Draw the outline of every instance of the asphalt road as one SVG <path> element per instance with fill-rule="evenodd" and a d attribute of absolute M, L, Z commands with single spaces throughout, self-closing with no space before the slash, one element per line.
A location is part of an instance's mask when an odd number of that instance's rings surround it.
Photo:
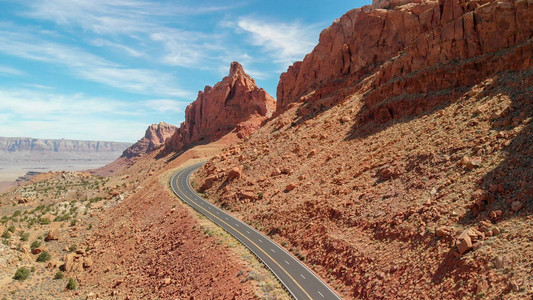
<path fill-rule="evenodd" d="M 179 171 L 172 176 L 171 181 L 171 185 L 172 189 L 177 196 L 196 210 L 224 229 L 248 248 L 268 267 L 286 288 L 295 299 L 340 299 L 327 285 L 297 259 L 269 238 L 254 229 L 245 223 L 231 216 L 231 215 L 206 201 L 195 192 L 191 186 L 189 178 L 192 173 L 205 163 L 202 162 Z"/>

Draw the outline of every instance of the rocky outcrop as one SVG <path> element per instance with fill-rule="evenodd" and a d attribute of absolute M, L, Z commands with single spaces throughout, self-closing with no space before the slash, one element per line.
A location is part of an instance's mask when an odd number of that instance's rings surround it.
<path fill-rule="evenodd" d="M 128 158 L 132 158 L 150 152 L 154 149 L 164 144 L 166 140 L 172 136 L 176 131 L 177 127 L 163 122 L 157 124 L 153 124 L 148 127 L 143 138 L 142 138 L 137 142 L 123 152 L 122 156 Z"/>
<path fill-rule="evenodd" d="M 444 98 L 462 87 L 469 87 L 498 72 L 512 70 L 522 70 L 532 65 L 533 2 L 529 1 L 474 1 L 452 0 L 428 1 L 375 0 L 372 6 L 367 6 L 349 11 L 321 33 L 319 43 L 311 53 L 301 62 L 296 62 L 281 76 L 277 91 L 277 114 L 286 110 L 289 104 L 297 101 L 310 103 L 311 110 L 322 110 L 343 101 L 357 90 L 365 95 L 365 108 L 359 115 L 360 121 L 374 120 L 383 122 L 437 105 Z M 428 96 L 437 100 L 428 104 Z M 352 88 L 348 92 L 342 88 Z"/>
<path fill-rule="evenodd" d="M 213 141 L 217 139 L 239 127 L 237 133 L 241 138 L 249 134 L 259 127 L 263 121 L 270 117 L 275 107 L 275 100 L 263 89 L 258 87 L 253 79 L 247 74 L 239 63 L 233 62 L 230 68 L 230 73 L 213 87 L 206 86 L 204 90 L 199 92 L 197 99 L 186 108 L 185 120 L 167 143 L 174 150 L 179 150 L 194 143 Z"/>

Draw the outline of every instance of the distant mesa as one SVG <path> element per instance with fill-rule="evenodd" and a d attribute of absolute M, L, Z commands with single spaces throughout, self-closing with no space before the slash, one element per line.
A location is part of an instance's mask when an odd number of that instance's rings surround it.
<path fill-rule="evenodd" d="M 198 93 L 197 99 L 186 108 L 185 120 L 166 144 L 171 149 L 177 151 L 194 144 L 212 142 L 235 130 L 238 136 L 242 138 L 252 133 L 267 119 L 272 116 L 276 106 L 275 101 L 264 89 L 258 87 L 253 78 L 246 74 L 242 66 L 237 62 L 233 62 L 230 67 L 229 75 L 225 77 L 213 87 L 208 86 Z"/>
<path fill-rule="evenodd" d="M 66 140 L 68 139 L 42 139 L 23 137 L 0 137 L 0 153 L 63 153 L 67 152 L 80 153 L 84 153 L 88 152 L 95 153 L 100 153 L 119 152 L 131 145 L 131 143 L 100 141 Z"/>

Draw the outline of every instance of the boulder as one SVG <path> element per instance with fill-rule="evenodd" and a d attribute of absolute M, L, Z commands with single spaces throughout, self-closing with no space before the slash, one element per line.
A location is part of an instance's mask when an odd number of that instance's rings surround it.
<path fill-rule="evenodd" d="M 60 238 L 60 232 L 58 228 L 50 230 L 45 238 L 45 241 L 59 240 Z"/>
<path fill-rule="evenodd" d="M 285 187 L 285 191 L 291 191 L 295 189 L 296 187 L 296 183 L 292 182 L 290 183 Z"/>
<path fill-rule="evenodd" d="M 200 191 L 202 192 L 207 190 L 211 188 L 216 181 L 217 180 L 217 176 L 216 175 L 212 175 L 207 177 L 206 177 L 203 182 L 202 186 L 200 187 Z"/>
<path fill-rule="evenodd" d="M 463 254 L 472 248 L 473 245 L 471 237 L 471 229 L 468 229 L 464 231 L 457 237 L 456 244 L 457 248 L 460 254 Z"/>
<path fill-rule="evenodd" d="M 242 175 L 242 169 L 239 167 L 234 167 L 228 172 L 228 176 L 227 176 L 229 181 L 231 181 L 235 179 L 240 178 Z"/>

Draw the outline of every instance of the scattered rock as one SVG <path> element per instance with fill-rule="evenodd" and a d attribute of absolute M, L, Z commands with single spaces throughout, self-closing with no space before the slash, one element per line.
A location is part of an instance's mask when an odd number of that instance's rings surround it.
<path fill-rule="evenodd" d="M 207 190 L 211 188 L 216 181 L 217 180 L 217 176 L 215 175 L 211 175 L 213 176 L 206 177 L 200 189 L 202 192 Z"/>
<path fill-rule="evenodd" d="M 351 121 L 351 118 L 349 116 L 345 115 L 346 116 L 342 116 L 340 120 L 341 123 L 346 123 Z"/>
<path fill-rule="evenodd" d="M 474 234 L 472 229 L 468 229 L 464 231 L 457 237 L 456 244 L 457 248 L 460 254 L 463 254 L 469 250 L 472 249 L 472 238 L 471 238 Z"/>
<path fill-rule="evenodd" d="M 493 236 L 495 236 L 501 233 L 501 230 L 497 227 L 493 227 L 495 228 L 492 228 L 491 232 Z"/>
<path fill-rule="evenodd" d="M 515 201 L 511 203 L 511 210 L 515 212 L 516 212 L 523 208 L 523 203 L 520 201 Z"/>
<path fill-rule="evenodd" d="M 242 169 L 239 167 L 235 167 L 231 169 L 228 174 L 228 180 L 231 181 L 235 179 L 240 178 L 242 175 Z"/>
<path fill-rule="evenodd" d="M 91 268 L 93 265 L 93 260 L 89 257 L 87 257 L 83 259 L 83 268 L 86 269 Z"/>
<path fill-rule="evenodd" d="M 439 227 L 436 231 L 436 235 L 441 238 L 444 237 L 451 236 L 453 233 L 453 229 L 447 226 L 441 226 L 443 227 Z"/>
<path fill-rule="evenodd" d="M 488 290 L 489 286 L 488 281 L 484 278 L 482 278 L 477 284 L 477 288 L 476 290 L 478 294 L 483 293 L 484 293 Z"/>
<path fill-rule="evenodd" d="M 498 220 L 503 214 L 504 213 L 500 210 L 495 210 L 490 213 L 490 218 L 493 220 Z"/>
<path fill-rule="evenodd" d="M 46 247 L 44 246 L 40 246 L 36 248 L 35 248 L 30 252 L 35 255 L 36 255 L 41 253 L 45 251 L 46 251 Z"/>
<path fill-rule="evenodd" d="M 296 186 L 296 184 L 292 182 L 290 183 L 285 187 L 285 191 L 290 191 L 294 190 L 294 189 Z"/>
<path fill-rule="evenodd" d="M 494 264 L 497 269 L 501 269 L 505 268 L 509 266 L 511 262 L 509 258 L 506 256 L 499 256 L 494 259 Z"/>
<path fill-rule="evenodd" d="M 57 229 L 50 230 L 47 235 L 45 239 L 45 241 L 59 240 L 60 238 L 60 233 L 59 229 L 55 228 Z"/>

